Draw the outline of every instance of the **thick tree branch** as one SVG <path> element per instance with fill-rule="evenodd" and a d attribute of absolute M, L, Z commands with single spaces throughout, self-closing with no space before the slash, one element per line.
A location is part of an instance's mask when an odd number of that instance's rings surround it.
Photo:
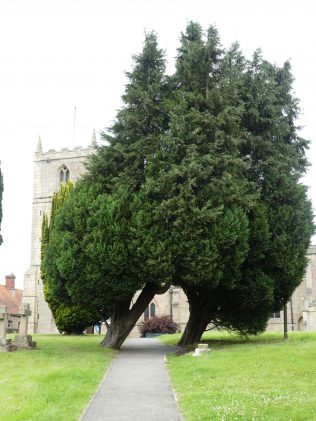
<path fill-rule="evenodd" d="M 171 285 L 170 283 L 166 283 L 166 284 L 157 288 L 156 293 L 157 295 L 161 295 L 167 292 L 169 289 Z"/>

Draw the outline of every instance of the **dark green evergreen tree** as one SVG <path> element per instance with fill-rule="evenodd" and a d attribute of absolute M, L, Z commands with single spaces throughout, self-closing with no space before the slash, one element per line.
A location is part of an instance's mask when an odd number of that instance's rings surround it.
<path fill-rule="evenodd" d="M 249 160 L 251 167 L 248 175 L 256 184 L 260 192 L 260 197 L 267 207 L 270 234 L 269 249 L 266 254 L 265 267 L 266 272 L 275 280 L 274 299 L 274 309 L 279 310 L 286 304 L 303 277 L 306 265 L 306 253 L 312 235 L 314 231 L 312 207 L 307 197 L 307 188 L 301 184 L 301 178 L 304 174 L 308 165 L 306 152 L 309 142 L 299 136 L 299 127 L 295 126 L 299 113 L 298 101 L 293 95 L 293 79 L 289 62 L 285 62 L 284 66 L 280 68 L 264 60 L 260 51 L 256 51 L 245 75 L 245 88 L 242 94 L 245 100 L 245 111 L 243 119 L 243 123 L 247 130 L 248 136 L 240 152 Z"/>
<path fill-rule="evenodd" d="M 246 334 L 264 330 L 270 312 L 284 305 L 301 279 L 305 266 L 305 255 L 313 229 L 311 205 L 299 180 L 307 165 L 305 153 L 307 142 L 299 137 L 295 123 L 299 110 L 292 92 L 292 78 L 288 62 L 281 68 L 266 62 L 257 51 L 252 61 L 246 61 L 236 43 L 228 50 L 221 49 L 217 30 L 211 26 L 205 34 L 199 24 L 190 23 L 182 36 L 174 75 L 168 78 L 164 74 L 164 59 L 154 34 L 147 34 L 142 54 L 136 56 L 123 99 L 125 103 L 108 135 L 103 133 L 104 144 L 89 161 L 87 176 L 79 183 L 57 215 L 46 252 L 45 271 L 50 290 L 66 290 L 74 304 L 92 305 L 104 318 L 111 316 L 111 324 L 103 344 L 118 349 L 156 292 L 168 287 L 170 283 L 181 286 L 187 294 L 190 308 L 190 317 L 181 341 L 183 345 L 197 341 L 209 323 Z M 137 289 L 141 292 L 134 303 L 133 298 Z"/>
<path fill-rule="evenodd" d="M 222 105 L 227 92 L 235 92 L 230 97 L 231 105 L 239 103 L 239 132 L 236 137 L 239 157 L 248 167 L 242 178 L 254 186 L 256 193 L 254 202 L 246 209 L 248 221 L 248 236 L 244 244 L 248 243 L 248 249 L 243 261 L 234 262 L 234 272 L 223 270 L 223 280 L 216 288 L 202 287 L 198 281 L 196 287 L 184 283 L 183 287 L 187 294 L 190 306 L 190 319 L 180 343 L 184 345 L 198 341 L 208 323 L 236 330 L 242 333 L 256 333 L 264 330 L 270 311 L 282 308 L 302 279 L 306 265 L 305 256 L 313 230 L 311 205 L 306 195 L 306 189 L 300 183 L 300 179 L 306 168 L 307 163 L 305 153 L 307 142 L 298 136 L 298 130 L 294 123 L 298 113 L 297 101 L 292 95 L 292 79 L 288 62 L 282 69 L 263 60 L 259 52 L 255 53 L 253 61 L 246 63 L 234 45 L 222 58 L 221 62 L 215 66 L 216 73 L 209 72 L 210 80 L 204 85 L 208 88 L 213 85 L 218 96 L 214 95 L 210 106 L 214 106 L 219 100 Z M 188 57 L 180 53 L 180 63 L 185 60 L 186 65 L 180 64 L 183 68 L 195 69 L 190 56 L 195 49 L 194 45 L 180 51 L 188 51 Z M 227 250 L 221 250 L 220 262 L 224 263 Z M 215 140 L 221 127 L 210 136 Z M 228 101 L 228 115 L 232 117 L 231 109 Z M 219 191 L 218 199 L 226 206 Z M 222 126 L 222 130 L 227 134 L 227 127 Z M 184 38 L 186 42 L 192 29 Z M 234 259 L 230 250 L 229 259 Z M 227 281 L 227 277 L 231 280 L 231 286 Z M 223 91 L 223 82 L 227 87 Z M 212 118 L 216 118 L 216 111 Z"/>
<path fill-rule="evenodd" d="M 236 45 L 225 55 L 220 47 L 217 31 L 210 27 L 205 39 L 201 27 L 192 22 L 183 35 L 177 63 L 177 71 L 171 82 L 175 89 L 169 101 L 170 128 L 164 137 L 164 146 L 159 152 L 157 161 L 147 167 L 148 179 L 143 191 L 147 205 L 145 225 L 149 233 L 157 223 L 160 227 L 160 240 L 170 255 L 173 283 L 181 286 L 187 294 L 190 307 L 190 317 L 184 341 L 191 342 L 200 337 L 211 318 L 215 319 L 219 305 L 211 300 L 216 291 L 234 289 L 240 277 L 240 268 L 246 257 L 249 249 L 249 228 L 248 215 L 257 197 L 254 184 L 247 179 L 248 166 L 240 156 L 239 145 L 245 133 L 241 123 L 243 104 L 238 93 L 242 68 L 246 65 Z"/>
<path fill-rule="evenodd" d="M 172 282 L 182 287 L 187 295 L 190 308 L 190 317 L 180 344 L 184 345 L 198 340 L 209 323 L 244 333 L 256 333 L 264 330 L 271 311 L 284 305 L 303 276 L 305 265 L 305 256 L 313 228 L 311 207 L 304 188 L 298 182 L 306 167 L 305 150 L 308 142 L 298 137 L 294 121 L 298 114 L 297 103 L 291 93 L 291 79 L 288 63 L 281 69 L 261 59 L 257 51 L 252 62 L 247 62 L 236 43 L 227 51 L 221 50 L 217 32 L 212 26 L 204 36 L 201 26 L 191 22 L 181 39 L 175 75 L 170 82 L 174 90 L 168 101 L 169 129 L 162 138 L 162 147 L 157 152 L 157 159 L 147 165 L 147 179 L 142 193 L 146 209 L 141 226 L 146 227 L 143 243 L 148 251 L 163 246 L 169 254 Z M 271 200 L 268 195 L 277 197 L 283 201 Z M 155 236 L 146 234 L 155 231 Z"/>
<path fill-rule="evenodd" d="M 51 211 L 49 221 L 46 213 L 43 214 L 42 225 L 41 248 L 41 277 L 43 282 L 45 299 L 51 310 L 57 327 L 60 332 L 80 334 L 86 327 L 91 325 L 100 321 L 101 315 L 96 311 L 94 307 L 87 305 L 83 308 L 81 303 L 74 304 L 67 290 L 63 284 L 59 282 L 49 282 L 50 280 L 46 273 L 47 251 L 51 252 L 52 244 L 50 244 L 51 238 L 51 234 L 56 224 L 56 219 L 58 211 L 65 203 L 69 198 L 70 194 L 74 187 L 73 183 L 71 181 L 61 185 L 60 190 L 53 195 Z"/>
<path fill-rule="evenodd" d="M 134 66 L 131 72 L 127 72 L 128 81 L 123 97 L 124 106 L 117 114 L 116 121 L 109 130 L 101 134 L 106 145 L 99 148 L 96 155 L 92 156 L 89 167 L 90 179 L 94 185 L 98 184 L 101 192 L 109 193 L 114 192 L 119 188 L 123 188 L 132 193 L 138 192 L 144 184 L 146 175 L 146 168 L 149 162 L 156 159 L 156 151 L 160 149 L 161 143 L 161 136 L 168 127 L 168 116 L 164 110 L 164 102 L 167 96 L 168 86 L 165 80 L 165 62 L 163 50 L 158 49 L 157 38 L 154 32 L 146 34 L 142 53 L 134 56 Z"/>
<path fill-rule="evenodd" d="M 128 82 L 123 99 L 125 106 L 118 112 L 116 120 L 109 134 L 103 132 L 104 146 L 99 147 L 89 163 L 87 176 L 76 187 L 58 216 L 56 226 L 51 234 L 46 256 L 45 270 L 51 291 L 58 284 L 62 284 L 69 294 L 73 302 L 94 306 L 104 318 L 112 317 L 103 345 L 119 348 L 155 294 L 164 291 L 168 288 L 168 278 L 153 264 L 147 264 L 149 259 L 141 260 L 142 255 L 137 246 L 139 241 L 137 216 L 141 202 L 138 198 L 145 184 L 147 167 L 153 161 L 157 159 L 157 152 L 161 147 L 161 138 L 167 127 L 167 116 L 164 110 L 164 103 L 168 88 L 164 75 L 165 65 L 163 53 L 158 47 L 155 33 L 148 33 L 146 37 L 142 53 L 134 57 L 135 64 L 133 70 L 127 74 Z M 137 290 L 142 290 L 136 301 L 132 301 Z"/>

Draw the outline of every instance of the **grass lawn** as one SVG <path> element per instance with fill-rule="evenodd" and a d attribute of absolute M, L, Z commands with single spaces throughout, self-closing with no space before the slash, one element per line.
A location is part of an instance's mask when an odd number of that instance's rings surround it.
<path fill-rule="evenodd" d="M 179 401 L 179 406 L 185 421 L 212 420 L 225 420 L 229 421 L 242 420 L 308 421 L 316 420 L 316 333 L 310 333 L 290 332 L 288 341 L 283 341 L 281 333 L 265 333 L 256 337 L 251 337 L 247 340 L 227 333 L 209 332 L 203 338 L 203 342 L 208 341 L 211 351 L 199 357 L 192 357 L 192 352 L 180 356 L 170 355 L 168 359 L 168 366 L 173 386 Z M 160 337 L 161 342 L 175 344 L 180 335 L 166 335 Z"/>
<path fill-rule="evenodd" d="M 47 421 L 51 420 L 58 421 L 76 421 L 80 414 L 97 388 L 113 356 L 113 352 L 99 346 L 101 336 L 73 336 L 51 335 L 33 335 L 33 340 L 37 341 L 38 350 L 29 350 L 6 353 L 0 353 L 0 420 L 11 421 Z"/>

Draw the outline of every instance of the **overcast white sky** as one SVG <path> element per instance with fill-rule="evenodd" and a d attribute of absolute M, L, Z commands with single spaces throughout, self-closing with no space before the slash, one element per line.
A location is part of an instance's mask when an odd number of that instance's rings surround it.
<path fill-rule="evenodd" d="M 4 276 L 12 272 L 16 274 L 18 287 L 23 288 L 23 276 L 28 267 L 30 259 L 31 223 L 33 176 L 33 158 L 39 134 L 41 136 L 44 150 L 75 146 L 86 146 L 90 141 L 93 128 L 97 132 L 110 125 L 121 103 L 120 98 L 124 90 L 125 78 L 124 71 L 131 68 L 133 54 L 141 50 L 145 30 L 157 30 L 161 47 L 167 51 L 168 69 L 172 71 L 180 34 L 189 19 L 199 21 L 205 28 L 214 23 L 219 30 L 223 46 L 228 46 L 235 41 L 239 41 L 245 54 L 249 57 L 256 48 L 261 47 L 266 58 L 281 65 L 287 59 L 291 59 L 294 74 L 296 95 L 300 98 L 303 114 L 300 123 L 303 127 L 302 135 L 313 141 L 308 155 L 312 165 L 304 182 L 310 186 L 310 196 L 316 209 L 316 186 L 312 187 L 312 182 L 316 177 L 316 124 L 315 120 L 316 100 L 316 79 L 315 75 L 316 55 L 316 7 L 311 0 L 299 1 L 285 0 L 220 0 L 162 0 L 158 1 L 140 0 L 117 0 L 113 2 L 101 0 L 27 0 L 0 0 L 0 158 L 4 181 L 4 192 L 2 232 L 4 242 L 0 249 L 0 283 L 4 283 Z M 77 107 L 75 140 L 73 134 L 74 107 Z"/>

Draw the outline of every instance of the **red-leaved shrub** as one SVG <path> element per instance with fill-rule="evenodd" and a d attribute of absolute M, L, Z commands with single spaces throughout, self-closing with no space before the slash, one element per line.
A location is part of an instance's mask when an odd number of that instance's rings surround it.
<path fill-rule="evenodd" d="M 175 333 L 180 331 L 180 329 L 179 325 L 172 320 L 170 316 L 166 315 L 164 316 L 157 317 L 159 316 L 157 316 L 146 321 L 140 323 L 139 326 L 139 330 L 141 334 L 141 337 L 145 337 L 147 333 Z"/>

